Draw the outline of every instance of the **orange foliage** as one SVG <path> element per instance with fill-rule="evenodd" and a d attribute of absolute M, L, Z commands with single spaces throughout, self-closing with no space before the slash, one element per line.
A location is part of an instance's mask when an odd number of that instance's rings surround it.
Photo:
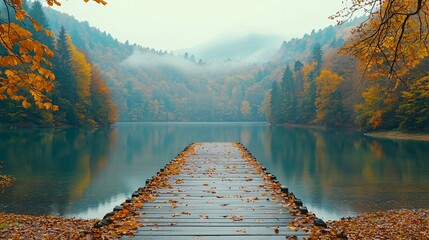
<path fill-rule="evenodd" d="M 11 22 L 7 19 L 0 24 L 0 46 L 5 49 L 6 54 L 0 57 L 0 67 L 6 70 L 0 71 L 0 100 L 9 99 L 21 102 L 23 107 L 27 108 L 31 106 L 29 98 L 31 97 L 36 106 L 42 109 L 50 109 L 56 111 L 58 107 L 52 104 L 51 99 L 45 95 L 52 90 L 55 77 L 50 69 L 52 65 L 48 59 L 53 57 L 53 52 L 44 44 L 33 39 L 32 33 L 18 24 Z M 42 31 L 43 29 L 23 8 L 21 0 L 4 1 L 7 7 L 7 11 L 14 11 L 16 21 L 23 22 L 27 19 L 31 21 L 33 28 L 37 31 Z M 46 0 L 49 6 L 57 5 L 61 5 L 59 0 Z M 45 35 L 52 37 L 54 34 L 46 29 Z M 102 0 L 92 0 L 104 5 L 108 3 Z M 88 0 L 83 1 L 88 2 Z"/>
<path fill-rule="evenodd" d="M 67 41 L 68 46 L 70 50 L 72 68 L 76 78 L 76 89 L 79 102 L 85 102 L 90 95 L 91 68 L 90 64 L 86 60 L 85 55 L 79 51 L 77 49 L 73 43 L 71 38 L 72 37 L 68 36 Z"/>
<path fill-rule="evenodd" d="M 310 88 L 310 84 L 309 80 L 310 76 L 310 73 L 313 72 L 317 64 L 318 63 L 314 62 L 311 64 L 304 64 L 302 71 L 303 71 L 304 81 L 304 90 L 308 90 Z"/>
<path fill-rule="evenodd" d="M 405 0 L 399 1 L 387 0 L 383 1 L 373 0 L 364 1 L 358 0 L 349 0 L 349 5 L 331 18 L 342 18 L 339 23 L 351 18 L 355 12 L 364 10 L 368 15 L 368 20 L 363 22 L 360 26 L 352 30 L 354 38 L 346 43 L 344 50 L 351 53 L 364 63 L 362 67 L 367 72 L 369 77 L 376 79 L 382 76 L 395 77 L 397 78 L 395 89 L 400 82 L 400 78 L 406 74 L 424 58 L 429 56 L 428 41 L 429 13 L 429 4 L 427 1 Z"/>
<path fill-rule="evenodd" d="M 316 120 L 320 121 L 324 121 L 326 116 L 339 104 L 340 99 L 336 99 L 336 94 L 338 91 L 341 84 L 345 79 L 341 77 L 336 73 L 332 73 L 331 71 L 323 69 L 321 73 L 316 79 L 316 83 L 317 89 L 316 88 L 317 96 L 315 101 L 316 111 Z"/>

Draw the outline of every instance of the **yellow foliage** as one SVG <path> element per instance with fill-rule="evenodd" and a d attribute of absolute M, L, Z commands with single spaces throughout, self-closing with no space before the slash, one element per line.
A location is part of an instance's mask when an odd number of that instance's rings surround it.
<path fill-rule="evenodd" d="M 52 90 L 55 77 L 51 70 L 49 69 L 52 65 L 48 59 L 53 57 L 53 53 L 47 46 L 40 42 L 33 39 L 31 32 L 17 24 L 6 19 L 0 23 L 0 45 L 8 53 L 0 58 L 0 68 L 4 68 L 4 76 L 0 77 L 0 100 L 10 99 L 21 102 L 24 108 L 28 108 L 31 104 L 27 98 L 31 95 L 36 106 L 42 109 L 50 109 L 55 111 L 59 108 L 51 103 L 51 99 L 45 95 Z M 15 11 L 15 20 L 23 22 L 28 18 L 32 23 L 32 27 L 37 31 L 42 31 L 43 27 L 38 24 L 36 20 L 27 14 L 22 5 L 22 0 L 12 0 L 4 2 L 8 11 Z M 59 6 L 62 4 L 57 0 L 46 0 L 47 4 L 51 6 L 55 5 Z M 104 5 L 108 3 L 102 0 L 93 0 L 93 1 Z M 45 30 L 46 35 L 52 37 L 54 36 L 51 31 Z M 49 68 L 44 68 L 45 63 Z M 29 26 L 24 24 L 25 28 Z M 5 90 L 7 94 L 4 94 Z"/>
<path fill-rule="evenodd" d="M 72 37 L 68 36 L 67 42 L 70 50 L 71 56 L 72 68 L 76 78 L 76 87 L 77 95 L 80 101 L 85 102 L 90 95 L 91 68 L 90 64 L 86 61 L 84 53 L 79 52 L 72 42 L 71 38 Z"/>
<path fill-rule="evenodd" d="M 344 78 L 340 76 L 336 73 L 332 73 L 331 71 L 323 69 L 319 76 L 315 79 L 316 83 L 316 94 L 317 96 L 315 101 L 316 111 L 316 120 L 320 121 L 324 121 L 328 113 L 334 109 L 336 104 L 340 104 L 339 100 L 335 95 L 339 90 L 340 85 L 344 80 Z"/>
<path fill-rule="evenodd" d="M 401 78 L 419 63 L 424 58 L 429 56 L 428 41 L 429 3 L 425 1 L 406 0 L 398 1 L 388 0 L 384 1 L 372 0 L 365 1 L 357 0 L 349 0 L 352 5 L 337 13 L 333 18 L 338 17 L 349 18 L 353 13 L 362 9 L 368 13 L 369 19 L 356 28 L 351 31 L 354 36 L 350 41 L 346 42 L 343 52 L 349 52 L 356 56 L 363 63 L 362 70 L 366 72 L 368 77 L 375 80 L 383 76 Z M 398 87 L 398 81 L 394 88 Z"/>
<path fill-rule="evenodd" d="M 251 110 L 250 105 L 248 101 L 242 101 L 241 104 L 240 111 L 242 115 L 247 116 L 251 114 Z"/>
<path fill-rule="evenodd" d="M 303 71 L 304 81 L 304 90 L 306 90 L 310 87 L 309 78 L 310 73 L 315 69 L 317 63 L 315 62 L 311 63 L 313 64 L 304 64 L 302 71 Z"/>
<path fill-rule="evenodd" d="M 383 116 L 386 112 L 390 110 L 389 105 L 386 106 L 386 103 L 392 103 L 386 100 L 394 97 L 388 97 L 388 92 L 387 88 L 379 85 L 373 85 L 365 90 L 362 94 L 363 98 L 364 98 L 364 102 L 356 105 L 355 109 L 358 114 L 361 118 L 367 119 L 373 129 L 377 128 L 381 126 L 383 122 Z"/>

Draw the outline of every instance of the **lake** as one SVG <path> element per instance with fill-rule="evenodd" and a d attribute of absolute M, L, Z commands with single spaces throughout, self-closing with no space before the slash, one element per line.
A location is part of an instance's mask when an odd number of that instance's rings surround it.
<path fill-rule="evenodd" d="M 374 211 L 407 208 L 429 208 L 429 142 L 369 138 L 355 131 L 345 130 L 328 130 L 301 128 L 289 128 L 268 126 L 264 123 L 118 123 L 111 129 L 88 130 L 82 129 L 0 129 L 0 161 L 4 167 L 1 173 L 13 175 L 16 179 L 12 187 L 6 189 L 0 195 L 0 211 L 36 215 L 57 215 L 69 217 L 100 218 L 131 195 L 137 188 L 144 185 L 145 180 L 153 175 L 191 142 L 206 141 L 238 141 L 244 144 L 262 164 L 303 201 L 304 205 L 318 216 L 328 220 Z"/>

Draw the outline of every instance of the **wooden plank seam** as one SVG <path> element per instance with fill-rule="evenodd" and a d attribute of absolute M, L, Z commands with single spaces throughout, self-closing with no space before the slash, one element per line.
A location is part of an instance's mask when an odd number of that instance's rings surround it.
<path fill-rule="evenodd" d="M 113 212 L 106 214 L 104 218 L 96 224 L 95 228 L 109 227 L 113 233 L 117 233 L 122 231 L 122 235 L 126 235 L 141 239 L 186 239 L 190 238 L 205 239 L 238 239 L 242 238 L 257 239 L 300 239 L 309 237 L 308 231 L 313 227 L 326 228 L 325 223 L 308 210 L 303 204 L 285 185 L 281 185 L 276 176 L 268 172 L 241 143 L 192 143 L 181 152 L 154 176 L 146 181 L 146 185 L 137 189 L 121 206 L 116 206 Z"/>

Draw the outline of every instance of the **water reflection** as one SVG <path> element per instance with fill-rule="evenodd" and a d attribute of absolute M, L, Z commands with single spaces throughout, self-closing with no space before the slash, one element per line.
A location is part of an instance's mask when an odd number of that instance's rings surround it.
<path fill-rule="evenodd" d="M 59 130 L 47 129 L 28 129 L 24 130 L 0 131 L 0 159 L 5 165 L 5 173 L 13 175 L 16 179 L 11 188 L 5 190 L 1 197 L 2 210 L 10 212 L 21 212 L 29 214 L 47 214 L 51 213 L 62 215 L 70 211 L 73 204 L 84 196 L 89 189 L 92 181 L 107 165 L 109 151 L 116 146 L 117 130 L 99 130 L 95 131 L 74 129 L 63 129 Z"/>
<path fill-rule="evenodd" d="M 372 211 L 403 208 L 429 208 L 429 181 L 428 142 L 384 140 L 368 138 L 352 131 L 310 130 L 294 128 L 273 128 L 268 133 L 271 137 L 271 144 L 265 146 L 264 152 L 257 150 L 257 157 L 263 157 L 272 154 L 272 158 L 267 158 L 266 165 L 276 174 L 280 176 L 281 181 L 290 185 L 292 190 L 311 208 L 327 219 L 333 219 L 347 215 Z"/>
<path fill-rule="evenodd" d="M 0 130 L 0 161 L 4 162 L 5 167 L 4 172 L 15 176 L 17 180 L 13 186 L 0 195 L 0 211 L 34 214 L 52 214 L 64 216 L 101 217 L 122 201 L 144 183 L 145 179 L 153 175 L 166 163 L 191 142 L 204 141 L 239 141 L 246 145 L 263 164 L 303 200 L 304 204 L 318 215 L 327 219 L 332 219 L 363 212 L 399 208 L 429 208 L 429 188 L 429 142 L 384 140 L 368 138 L 352 131 L 332 131 L 311 129 L 268 127 L 264 124 L 246 124 L 242 123 L 224 124 L 219 123 L 205 124 L 164 124 L 122 123 L 116 125 L 114 129 L 101 129 L 96 131 L 73 129 L 50 130 L 44 129 L 18 130 Z"/>

